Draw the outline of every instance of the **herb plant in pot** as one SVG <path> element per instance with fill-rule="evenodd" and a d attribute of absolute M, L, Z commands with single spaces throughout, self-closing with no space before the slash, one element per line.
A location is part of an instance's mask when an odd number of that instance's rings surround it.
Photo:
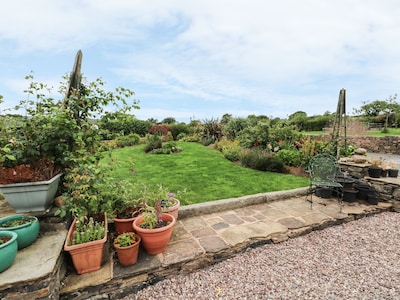
<path fill-rule="evenodd" d="M 17 237 L 18 237 L 17 233 L 16 233 L 12 231 L 0 231 L 0 273 L 4 271 L 10 267 L 13 263 L 16 257 L 16 256 L 18 249 Z"/>
<path fill-rule="evenodd" d="M 118 235 L 115 239 L 113 245 L 117 253 L 118 259 L 121 265 L 125 266 L 134 265 L 137 261 L 139 250 L 139 246 L 141 241 L 141 237 L 133 232 L 126 232 Z"/>
<path fill-rule="evenodd" d="M 103 221 L 95 220 L 91 216 L 88 220 L 81 221 L 75 218 L 68 232 L 67 238 L 64 245 L 64 250 L 69 252 L 71 256 L 75 269 L 78 274 L 83 274 L 97 270 L 101 268 L 103 249 L 105 243 L 107 239 L 107 219 L 105 215 Z"/>
<path fill-rule="evenodd" d="M 158 254 L 163 252 L 166 248 L 172 234 L 173 228 L 177 220 L 171 215 L 167 213 L 162 212 L 161 204 L 161 200 L 158 200 L 155 207 L 147 207 L 145 211 L 137 218 L 133 221 L 133 227 L 135 231 L 142 239 L 142 244 L 145 250 L 149 254 Z"/>

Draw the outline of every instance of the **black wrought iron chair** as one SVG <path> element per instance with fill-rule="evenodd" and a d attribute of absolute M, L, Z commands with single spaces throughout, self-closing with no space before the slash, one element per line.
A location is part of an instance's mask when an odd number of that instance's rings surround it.
<path fill-rule="evenodd" d="M 324 188 L 331 189 L 337 195 L 340 208 L 340 212 L 342 212 L 343 189 L 343 185 L 337 182 L 336 178 L 343 175 L 340 171 L 340 167 L 337 161 L 333 156 L 326 154 L 319 154 L 311 158 L 308 168 L 308 172 L 310 177 L 310 183 L 309 190 L 306 196 L 306 200 L 310 202 L 311 208 L 312 210 L 313 202 L 312 197 L 317 188 Z"/>

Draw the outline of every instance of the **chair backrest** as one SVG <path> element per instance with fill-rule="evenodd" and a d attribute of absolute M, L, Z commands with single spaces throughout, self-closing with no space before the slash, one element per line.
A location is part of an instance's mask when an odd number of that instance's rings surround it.
<path fill-rule="evenodd" d="M 326 154 L 319 154 L 311 158 L 309 165 L 309 172 L 311 179 L 322 180 L 328 180 L 332 181 L 336 179 L 336 174 L 338 171 L 338 167 L 337 160 L 333 156 Z"/>

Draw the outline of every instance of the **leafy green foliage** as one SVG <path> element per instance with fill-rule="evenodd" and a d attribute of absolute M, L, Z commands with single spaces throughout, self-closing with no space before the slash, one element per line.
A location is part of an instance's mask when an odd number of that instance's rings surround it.
<path fill-rule="evenodd" d="M 127 134 L 129 135 L 120 136 L 115 139 L 117 148 L 118 147 L 124 147 L 131 146 L 139 144 L 140 140 L 140 136 L 137 134 Z"/>
<path fill-rule="evenodd" d="M 268 151 L 258 148 L 253 148 L 242 152 L 241 159 L 241 164 L 246 167 L 262 171 L 279 172 L 283 172 L 284 168 L 284 164 L 279 158 L 274 156 Z"/>
<path fill-rule="evenodd" d="M 136 241 L 136 234 L 133 232 L 126 232 L 117 236 L 114 241 L 114 245 L 115 245 L 119 247 L 127 247 L 133 245 Z"/>
<path fill-rule="evenodd" d="M 66 170 L 66 174 L 64 180 L 65 191 L 63 197 L 66 202 L 67 203 L 56 212 L 62 217 L 68 215 L 72 215 L 82 220 L 89 216 L 94 216 L 106 212 L 113 212 L 113 203 L 107 198 L 109 191 L 107 193 L 108 181 L 112 177 L 110 172 L 111 170 L 110 166 L 90 159 L 90 157 L 86 159 L 81 159 L 72 167 Z"/>
<path fill-rule="evenodd" d="M 226 139 L 220 139 L 222 140 L 216 142 L 215 144 L 215 148 L 223 153 L 224 157 L 231 161 L 236 161 L 240 160 L 240 156 L 242 149 L 239 144 L 239 141 L 237 140 L 234 141 Z"/>
<path fill-rule="evenodd" d="M 146 137 L 146 143 L 144 148 L 144 152 L 147 153 L 152 151 L 156 149 L 162 149 L 162 140 L 160 136 L 156 134 L 148 134 Z"/>
<path fill-rule="evenodd" d="M 182 137 L 182 135 L 187 135 L 190 133 L 190 129 L 189 126 L 183 123 L 178 123 L 180 124 L 172 124 L 170 125 L 171 129 L 171 132 L 174 140 L 180 140 Z"/>
<path fill-rule="evenodd" d="M 298 150 L 293 150 L 283 149 L 276 153 L 275 156 L 281 160 L 285 165 L 292 166 L 300 166 L 302 161 L 302 155 L 300 151 Z"/>
<path fill-rule="evenodd" d="M 83 221 L 77 220 L 76 224 L 76 228 L 73 234 L 73 240 L 69 242 L 73 245 L 75 245 L 98 240 L 103 239 L 106 233 L 105 226 L 103 221 L 95 221 L 91 216 L 87 222 Z"/>

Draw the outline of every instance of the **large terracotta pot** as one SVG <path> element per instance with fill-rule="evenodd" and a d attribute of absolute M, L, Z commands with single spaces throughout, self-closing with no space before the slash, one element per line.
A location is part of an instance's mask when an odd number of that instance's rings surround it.
<path fill-rule="evenodd" d="M 136 242 L 130 246 L 125 247 L 121 247 L 117 246 L 114 242 L 114 247 L 117 253 L 118 259 L 121 265 L 126 266 L 132 265 L 136 263 L 138 258 L 139 246 L 141 241 L 141 237 L 138 235 L 136 235 Z M 132 225 L 131 223 L 131 227 L 133 228 Z"/>
<path fill-rule="evenodd" d="M 7 217 L 0 218 L 0 231 L 11 231 L 15 232 L 18 236 L 17 241 L 18 245 L 18 249 L 24 248 L 30 245 L 35 242 L 39 235 L 40 227 L 39 221 L 37 217 L 31 216 L 24 216 L 19 214 L 15 214 Z M 4 227 L 5 223 L 9 221 L 16 221 L 24 218 L 27 218 L 31 221 L 29 222 L 11 227 Z"/>
<path fill-rule="evenodd" d="M 143 216 L 139 216 L 133 223 L 133 227 L 135 231 L 142 239 L 142 244 L 145 250 L 149 254 L 158 254 L 163 252 L 166 248 L 172 234 L 173 227 L 176 223 L 176 219 L 171 215 L 163 212 L 162 217 L 164 221 L 170 222 L 168 225 L 161 228 L 151 229 L 145 229 L 140 227 L 140 225 L 143 221 Z"/>
<path fill-rule="evenodd" d="M 73 238 L 73 234 L 76 228 L 76 220 L 75 218 L 69 229 L 65 242 L 64 246 L 64 250 L 69 252 L 71 256 L 73 264 L 78 275 L 98 270 L 101 268 L 103 251 L 103 247 L 107 240 L 107 228 L 108 226 L 106 217 L 104 217 L 104 221 L 105 231 L 104 237 L 100 240 L 93 241 L 81 244 L 74 245 L 70 245 Z"/>

